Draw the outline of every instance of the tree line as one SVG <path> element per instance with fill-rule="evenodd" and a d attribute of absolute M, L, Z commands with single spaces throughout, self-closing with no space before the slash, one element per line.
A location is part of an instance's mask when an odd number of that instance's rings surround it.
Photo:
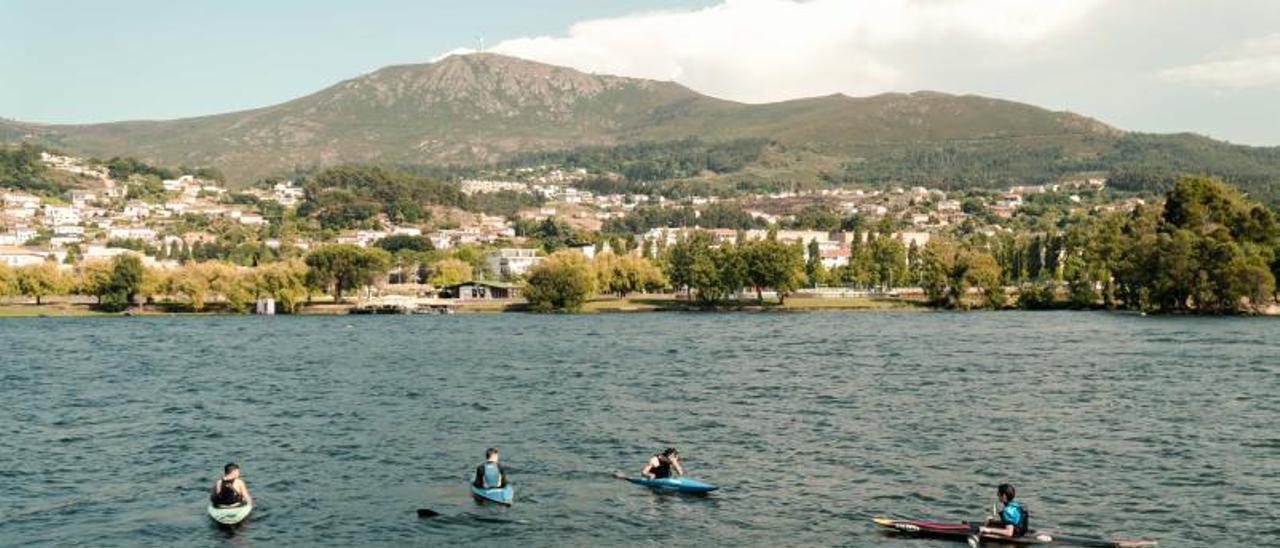
<path fill-rule="evenodd" d="M 1025 308 L 1075 307 L 1080 308 L 1102 307 L 1161 312 L 1231 313 L 1263 309 L 1276 299 L 1276 279 L 1280 274 L 1280 226 L 1273 211 L 1216 178 L 1186 175 L 1176 182 L 1159 206 L 1140 206 L 1128 212 L 1103 212 L 1060 219 L 1036 230 L 1020 233 L 957 232 L 952 238 L 934 239 L 921 251 L 920 284 L 932 302 L 949 307 L 966 307 L 965 296 L 977 290 L 985 307 L 1007 306 L 1003 287 L 1017 288 L 1015 305 Z"/>

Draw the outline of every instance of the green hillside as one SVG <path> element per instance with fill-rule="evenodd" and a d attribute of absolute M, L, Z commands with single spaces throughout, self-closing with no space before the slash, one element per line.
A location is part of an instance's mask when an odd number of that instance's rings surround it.
<path fill-rule="evenodd" d="M 0 141 L 27 140 L 94 157 L 135 156 L 158 165 L 212 166 L 242 184 L 270 175 L 347 163 L 394 165 L 490 165 L 525 161 L 591 157 L 598 163 L 616 146 L 632 174 L 671 174 L 715 184 L 784 182 L 794 184 L 929 184 L 953 188 L 1051 180 L 1082 173 L 1120 174 L 1129 185 L 1166 186 L 1174 174 L 1187 171 L 1217 174 L 1254 193 L 1276 196 L 1280 169 L 1280 149 L 1236 146 L 1193 135 L 1133 135 L 1086 117 L 998 99 L 924 92 L 855 98 L 837 95 L 764 104 L 744 104 L 705 96 L 674 83 L 593 74 L 492 54 L 453 55 L 434 63 L 388 67 L 289 102 L 253 110 L 186 119 L 81 125 L 38 125 L 0 119 Z M 691 138 L 698 139 L 708 168 L 691 174 L 687 159 L 660 165 L 662 158 L 643 158 L 645 153 L 660 154 Z M 768 143 L 768 147 L 746 146 L 760 153 L 742 154 L 743 143 Z"/>

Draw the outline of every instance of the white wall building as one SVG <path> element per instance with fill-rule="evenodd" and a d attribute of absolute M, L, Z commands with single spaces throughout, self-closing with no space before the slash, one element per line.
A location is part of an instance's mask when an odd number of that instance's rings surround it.
<path fill-rule="evenodd" d="M 486 262 L 491 272 L 502 277 L 513 277 L 523 275 L 527 270 L 541 261 L 543 257 L 537 256 L 537 249 L 511 248 L 503 248 L 491 252 L 486 258 Z"/>
<path fill-rule="evenodd" d="M 37 251 L 15 246 L 0 246 L 0 262 L 11 267 L 21 267 L 30 265 L 43 263 L 45 260 L 45 254 Z"/>

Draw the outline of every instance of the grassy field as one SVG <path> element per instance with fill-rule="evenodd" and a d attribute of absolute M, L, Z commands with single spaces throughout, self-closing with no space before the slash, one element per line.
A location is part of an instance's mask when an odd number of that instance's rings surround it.
<path fill-rule="evenodd" d="M 106 316 L 117 315 L 94 310 L 88 304 L 72 303 L 51 303 L 39 305 L 16 303 L 0 304 L 0 317 L 73 317 L 96 316 Z"/>

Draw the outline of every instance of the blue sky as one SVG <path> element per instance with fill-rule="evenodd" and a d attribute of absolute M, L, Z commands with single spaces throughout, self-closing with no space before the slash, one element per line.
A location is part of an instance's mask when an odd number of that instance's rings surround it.
<path fill-rule="evenodd" d="M 423 62 L 455 49 L 474 47 L 480 35 L 492 51 L 604 73 L 674 80 L 704 93 L 739 101 L 760 102 L 834 93 L 857 95 L 925 89 L 1000 97 L 1088 115 L 1124 129 L 1161 132 L 1192 131 L 1235 142 L 1280 146 L 1280 0 L 725 0 L 612 0 L 438 1 L 376 0 L 341 2 L 281 0 L 99 1 L 0 0 L 0 117 L 61 123 L 192 116 L 268 105 L 304 95 L 334 83 L 391 64 Z"/>
<path fill-rule="evenodd" d="M 0 0 L 0 74 L 6 75 L 0 89 L 0 117 L 32 121 L 65 123 L 190 116 L 263 106 L 307 94 L 334 83 L 387 65 L 426 61 L 442 52 L 475 45 L 481 35 L 489 44 L 524 35 L 561 33 L 579 19 L 621 15 L 643 10 L 697 7 L 711 2 L 684 0 L 620 0 L 426 1 L 370 0 L 341 2 L 320 0 L 168 0 Z"/>

